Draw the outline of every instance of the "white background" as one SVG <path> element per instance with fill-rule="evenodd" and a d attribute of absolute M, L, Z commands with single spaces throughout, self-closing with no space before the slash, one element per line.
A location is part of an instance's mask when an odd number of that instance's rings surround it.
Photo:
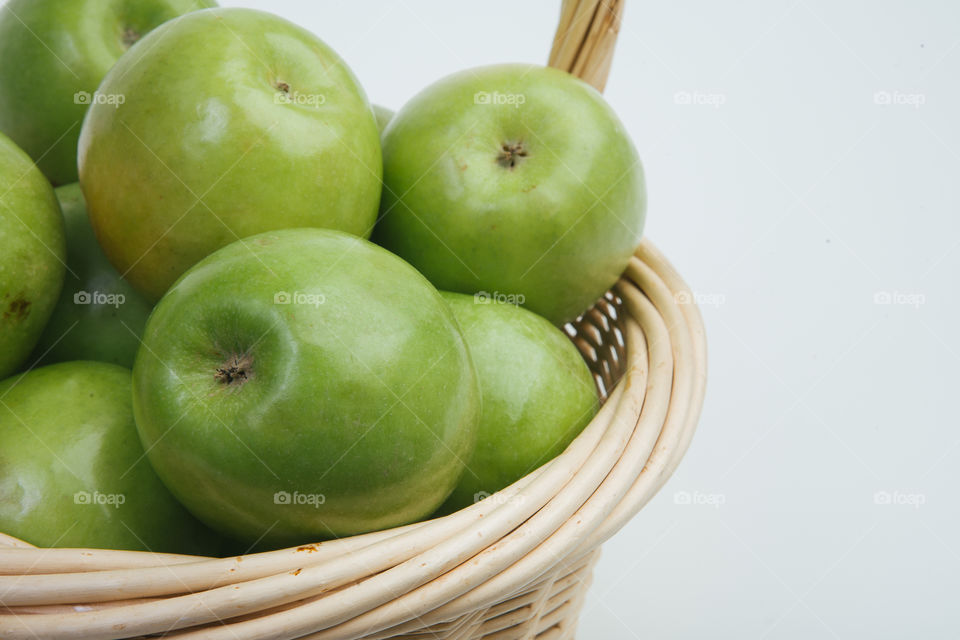
<path fill-rule="evenodd" d="M 582 619 L 580 640 L 647 638 L 956 638 L 960 632 L 960 544 L 958 396 L 960 232 L 960 2 L 790 0 L 704 1 L 629 0 L 607 97 L 627 125 L 645 161 L 650 197 L 647 233 L 672 259 L 704 302 L 711 362 L 707 403 L 692 448 L 674 478 L 642 513 L 606 546 Z M 461 68 L 505 61 L 545 62 L 558 14 L 559 0 L 297 2 L 252 0 L 222 3 L 267 8 L 311 29 L 335 48 L 358 75 L 371 100 L 396 109 L 424 85 Z M 689 492 L 694 504 L 676 504 L 676 492 Z M 894 303 L 875 304 L 875 295 L 886 292 Z"/>

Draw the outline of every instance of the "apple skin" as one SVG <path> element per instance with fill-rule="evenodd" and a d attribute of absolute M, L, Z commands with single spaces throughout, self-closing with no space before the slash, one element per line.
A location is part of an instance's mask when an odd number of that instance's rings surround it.
<path fill-rule="evenodd" d="M 511 304 L 462 294 L 442 292 L 460 326 L 475 365 L 481 390 L 482 412 L 475 449 L 457 486 L 440 511 L 446 513 L 462 508 L 511 484 L 561 453 L 589 422 L 598 411 L 598 395 L 591 373 L 576 347 L 562 332 L 545 319 L 529 311 Z"/>
<path fill-rule="evenodd" d="M 549 68 L 518 64 L 484 67 L 454 74 L 424 89 L 397 113 L 383 135 L 384 187 L 381 216 L 373 239 L 413 264 L 440 289 L 469 293 L 483 291 L 523 297 L 525 306 L 560 325 L 585 311 L 618 279 L 640 239 L 645 215 L 645 192 L 642 168 L 635 148 L 619 119 L 596 90 L 565 72 Z"/>
<path fill-rule="evenodd" d="M 211 553 L 221 548 L 222 540 L 191 516 L 167 491 L 148 463 L 134 425 L 131 401 L 131 371 L 108 363 L 75 361 L 42 367 L 0 382 L 0 518 L 0 531 L 42 547 L 68 547 L 143 550 L 185 553 Z M 84 501 L 83 492 L 91 499 Z"/>
<path fill-rule="evenodd" d="M 394 115 L 394 111 L 392 110 L 377 104 L 373 104 L 372 107 L 378 128 L 381 136 Z"/>
<path fill-rule="evenodd" d="M 373 113 L 357 80 L 336 53 L 313 34 L 281 18 L 259 11 L 229 8 L 193 12 L 159 27 L 134 45 L 109 72 L 100 87 L 101 94 L 126 96 L 123 105 L 95 104 L 87 113 L 79 143 L 80 180 L 97 237 L 110 261 L 139 290 L 155 301 L 189 267 L 215 250 L 239 238 L 274 229 L 300 227 L 332 228 L 367 237 L 377 216 L 382 172 L 379 135 Z"/>
<path fill-rule="evenodd" d="M 0 128 L 30 155 L 50 181 L 58 186 L 77 181 L 77 144 L 81 123 L 89 104 L 74 98 L 80 91 L 92 96 L 106 73 L 134 40 L 164 22 L 189 11 L 217 5 L 209 0 L 123 0 L 108 2 L 101 0 L 9 0 L 0 10 Z"/>
<path fill-rule="evenodd" d="M 153 305 L 124 280 L 108 261 L 97 242 L 89 221 L 79 184 L 75 183 L 54 189 L 65 221 L 67 252 L 67 270 L 60 296 L 34 351 L 35 358 L 41 364 L 75 360 L 91 360 L 107 362 L 132 368 L 145 324 Z"/>
<path fill-rule="evenodd" d="M 21 366 L 38 340 L 55 306 L 64 278 L 65 245 L 63 221 L 53 188 L 27 155 L 8 138 L 0 133 L 0 379 L 5 378 Z"/>
<path fill-rule="evenodd" d="M 291 229 L 265 233 L 230 244 L 194 266 L 167 293 L 151 314 L 134 369 L 134 407 L 139 432 L 154 468 L 173 493 L 204 523 L 243 542 L 263 539 L 267 546 L 289 545 L 391 527 L 415 521 L 432 513 L 452 491 L 472 450 L 480 408 L 479 390 L 469 353 L 450 310 L 433 286 L 403 260 L 367 241 L 332 229 Z"/>

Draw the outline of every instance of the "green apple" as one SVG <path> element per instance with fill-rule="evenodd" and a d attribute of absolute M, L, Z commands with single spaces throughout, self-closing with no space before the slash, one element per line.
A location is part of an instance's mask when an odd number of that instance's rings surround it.
<path fill-rule="evenodd" d="M 0 133 L 0 378 L 4 378 L 19 368 L 37 341 L 53 310 L 63 282 L 65 253 L 64 226 L 53 188 L 24 152 L 5 136 Z"/>
<path fill-rule="evenodd" d="M 479 389 L 467 348 L 449 308 L 430 283 L 400 258 L 365 240 L 341 232 L 319 229 L 290 229 L 261 234 L 227 245 L 190 269 L 161 300 L 150 317 L 134 369 L 134 404 L 137 427 L 154 468 L 173 493 L 203 522 L 242 541 L 265 540 L 268 545 L 291 544 L 385 528 L 415 521 L 432 513 L 451 493 L 473 448 L 480 407 Z"/>
<path fill-rule="evenodd" d="M 149 465 L 135 428 L 131 403 L 131 372 L 127 369 L 107 363 L 76 361 L 42 367 L 0 382 L 0 531 L 42 547 L 81 547 L 183 552 L 209 552 L 217 547 L 216 536 L 188 514 L 165 488 Z"/>
<path fill-rule="evenodd" d="M 130 49 L 105 77 L 99 93 L 125 97 L 122 104 L 94 104 L 87 114 L 79 144 L 80 180 L 97 237 L 110 261 L 133 285 L 153 299 L 159 298 L 179 275 L 202 258 L 234 240 L 268 230 L 293 227 L 323 227 L 368 237 L 375 221 L 381 188 L 381 162 L 379 136 L 373 113 L 357 80 L 337 54 L 310 32 L 271 14 L 247 9 L 215 9 L 188 14 L 153 31 Z"/>
<path fill-rule="evenodd" d="M 421 92 L 398 112 L 385 133 L 383 144 L 385 189 L 375 241 L 409 261 L 441 289 L 470 293 L 483 291 L 516 297 L 527 307 L 558 324 L 569 321 L 593 304 L 619 277 L 640 240 L 645 214 L 645 192 L 642 168 L 636 150 L 619 119 L 597 91 L 564 71 L 527 65 L 501 65 L 469 70 L 444 78 Z"/>
<path fill-rule="evenodd" d="M 53 184 L 66 184 L 77 180 L 77 142 L 83 117 L 90 103 L 103 98 L 95 95 L 100 81 L 121 55 L 138 39 L 161 23 L 189 11 L 216 5 L 212 0 L 15 0 L 10 0 L 0 8 L 0 128 L 28 153 Z"/>
<path fill-rule="evenodd" d="M 565 334 L 545 319 L 525 309 L 486 297 L 442 292 L 460 326 L 474 362 L 481 390 L 482 412 L 475 450 L 467 463 L 468 469 L 444 506 L 444 511 L 452 511 L 473 503 L 509 485 L 561 453 L 598 411 L 598 395 L 591 373 L 576 347 Z"/>
<path fill-rule="evenodd" d="M 381 136 L 394 115 L 393 111 L 387 108 L 377 104 L 373 104 L 372 106 L 377 125 Z"/>
<path fill-rule="evenodd" d="M 97 360 L 132 368 L 142 332 L 152 305 L 116 272 L 99 247 L 90 224 L 79 185 L 75 183 L 55 189 L 65 220 L 67 249 L 67 270 L 59 299 L 33 353 L 42 364 L 73 360 Z"/>

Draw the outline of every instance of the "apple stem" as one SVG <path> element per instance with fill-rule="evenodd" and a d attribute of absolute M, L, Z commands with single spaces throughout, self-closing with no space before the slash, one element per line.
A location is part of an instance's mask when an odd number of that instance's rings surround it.
<path fill-rule="evenodd" d="M 125 27 L 122 37 L 122 41 L 125 47 L 129 48 L 140 39 L 141 35 L 140 33 L 131 27 Z"/>
<path fill-rule="evenodd" d="M 497 161 L 500 166 L 509 169 L 514 169 L 520 158 L 526 158 L 528 154 L 522 142 L 517 142 L 513 143 L 502 143 L 500 153 L 498 154 Z"/>
<path fill-rule="evenodd" d="M 213 378 L 219 382 L 226 385 L 230 385 L 236 382 L 238 385 L 247 381 L 251 374 L 252 357 L 248 354 L 243 354 L 239 355 L 233 354 L 225 361 L 222 366 L 217 368 Z"/>

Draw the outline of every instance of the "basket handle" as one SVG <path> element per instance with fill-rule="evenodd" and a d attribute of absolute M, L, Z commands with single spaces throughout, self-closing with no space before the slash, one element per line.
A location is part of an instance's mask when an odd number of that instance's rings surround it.
<path fill-rule="evenodd" d="M 560 17 L 549 60 L 549 66 L 561 69 L 579 77 L 602 92 L 608 78 L 614 50 L 620 27 L 625 0 L 563 0 Z"/>

